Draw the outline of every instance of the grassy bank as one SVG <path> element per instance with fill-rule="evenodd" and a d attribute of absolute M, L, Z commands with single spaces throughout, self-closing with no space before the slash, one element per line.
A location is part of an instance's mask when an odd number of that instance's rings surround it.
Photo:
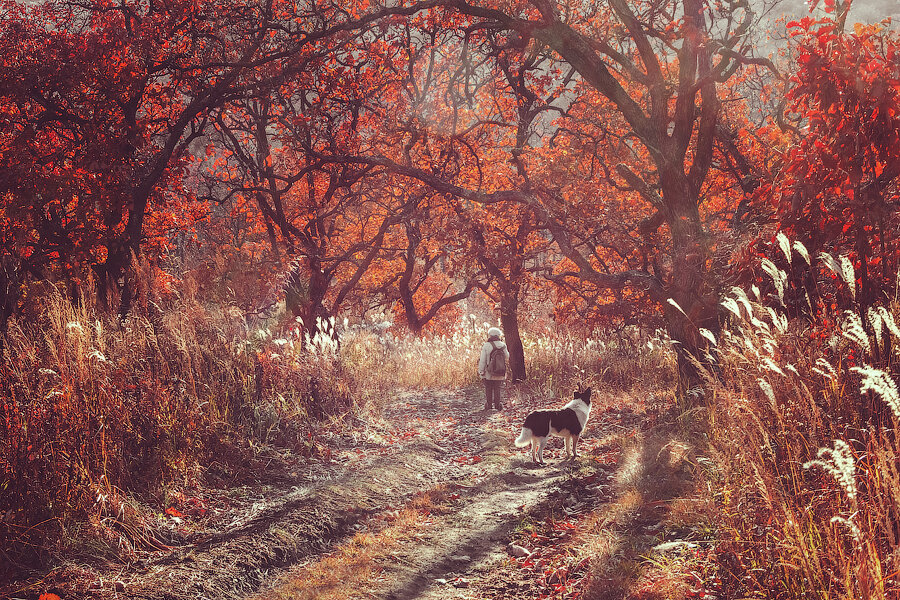
<path fill-rule="evenodd" d="M 0 515 L 0 539 L 9 564 L 32 565 L 48 546 L 66 552 L 65 543 L 101 542 L 105 552 L 120 553 L 155 545 L 144 520 L 129 500 L 133 495 L 161 507 L 168 485 L 217 477 L 206 466 L 217 463 L 224 479 L 244 476 L 260 444 L 278 444 L 305 455 L 317 451 L 308 434 L 309 422 L 351 410 L 359 393 L 355 379 L 334 358 L 316 353 L 281 361 L 277 350 L 292 343 L 248 330 L 241 315 L 185 301 L 151 314 L 135 314 L 122 321 L 90 309 L 91 301 L 72 302 L 50 286 L 43 303 L 44 311 L 28 324 L 13 321 L 3 341 L 3 360 L 0 369 Z"/>
<path fill-rule="evenodd" d="M 768 307 L 779 301 L 763 303 L 737 290 L 723 303 L 732 314 L 729 328 L 719 337 L 717 351 L 719 373 L 709 376 L 708 429 L 715 467 L 707 472 L 717 491 L 715 499 L 720 512 L 723 541 L 717 557 L 733 594 L 760 594 L 770 598 L 896 598 L 900 593 L 900 448 L 897 431 L 900 405 L 896 382 L 896 350 L 900 335 L 895 317 L 900 308 L 895 302 L 862 307 L 855 297 L 855 280 L 851 268 L 837 276 L 823 268 L 826 283 L 818 291 L 820 307 L 804 319 L 787 320 L 781 311 Z"/>

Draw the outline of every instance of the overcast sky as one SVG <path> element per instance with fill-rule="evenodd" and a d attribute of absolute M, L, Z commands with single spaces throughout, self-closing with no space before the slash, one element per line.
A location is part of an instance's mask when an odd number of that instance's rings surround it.
<path fill-rule="evenodd" d="M 760 20 L 753 38 L 756 44 L 754 53 L 758 56 L 765 56 L 773 54 L 777 48 L 784 46 L 785 24 L 791 20 L 797 19 L 810 15 L 808 2 L 804 0 L 781 0 L 764 15 L 762 6 L 773 7 L 773 0 L 750 0 Z M 851 5 L 851 10 L 847 20 L 848 30 L 856 22 L 872 23 L 881 21 L 888 17 L 892 17 L 891 29 L 900 30 L 900 0 L 854 0 Z M 824 0 L 820 0 L 816 18 L 824 16 Z"/>
<path fill-rule="evenodd" d="M 888 17 L 893 17 L 892 27 L 900 26 L 900 0 L 854 0 L 851 5 L 851 10 L 848 19 L 848 23 L 859 22 L 876 22 Z M 779 6 L 780 10 L 792 16 L 802 16 L 808 14 L 808 3 L 804 0 L 783 0 Z M 824 1 L 820 1 L 820 5 L 824 5 Z"/>

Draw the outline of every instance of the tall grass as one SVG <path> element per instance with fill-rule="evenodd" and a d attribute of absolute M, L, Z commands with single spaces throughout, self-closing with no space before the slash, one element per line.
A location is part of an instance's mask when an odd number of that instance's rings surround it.
<path fill-rule="evenodd" d="M 74 303 L 51 285 L 45 295 L 43 311 L 33 323 L 13 321 L 4 339 L 0 383 L 0 548 L 11 563 L 33 561 L 33 551 L 42 550 L 50 541 L 68 538 L 76 524 L 87 537 L 108 537 L 127 550 L 156 543 L 143 530 L 140 517 L 127 510 L 126 495 L 136 493 L 151 500 L 166 482 L 196 478 L 198 465 L 231 459 L 239 463 L 246 457 L 247 439 L 285 445 L 302 453 L 311 450 L 304 429 L 310 420 L 348 409 L 354 384 L 336 361 L 315 353 L 289 361 L 278 358 L 279 343 L 265 332 L 249 332 L 240 314 L 206 308 L 191 300 L 177 301 L 164 311 L 130 316 L 123 322 L 90 308 L 96 304 L 84 298 Z"/>
<path fill-rule="evenodd" d="M 521 332 L 528 377 L 522 386 L 527 394 L 549 397 L 568 397 L 577 384 L 588 381 L 622 390 L 645 388 L 659 389 L 674 384 L 674 360 L 666 337 L 658 332 L 652 336 L 640 335 L 635 329 L 625 339 L 615 339 L 598 330 L 592 337 L 573 337 L 564 332 Z M 380 336 L 357 330 L 341 337 L 341 356 L 344 363 L 367 382 L 361 388 L 378 390 L 401 389 L 456 388 L 479 383 L 477 364 L 482 346 L 487 338 L 488 323 L 472 325 L 465 322 L 445 334 L 422 338 L 386 335 Z"/>
<path fill-rule="evenodd" d="M 900 593 L 900 450 L 895 355 L 900 339 L 895 317 L 900 307 L 895 303 L 861 309 L 855 297 L 855 279 L 850 261 L 823 255 L 821 262 L 809 261 L 809 269 L 823 268 L 820 279 L 838 288 L 819 290 L 826 299 L 840 293 L 845 311 L 820 312 L 811 319 L 788 321 L 781 309 L 787 276 L 770 261 L 765 268 L 778 287 L 766 306 L 757 290 L 750 296 L 737 288 L 722 304 L 731 313 L 730 326 L 719 338 L 716 350 L 719 373 L 710 376 L 709 429 L 718 467 L 719 502 L 726 541 L 719 555 L 734 594 L 760 593 L 771 598 L 897 598 Z"/>
<path fill-rule="evenodd" d="M 571 395 L 573 385 L 579 382 L 590 382 L 596 385 L 621 391 L 641 390 L 650 392 L 675 387 L 674 354 L 667 336 L 659 331 L 648 336 L 636 329 L 629 329 L 625 335 L 612 336 L 601 330 L 595 331 L 592 336 L 586 338 L 562 335 L 526 336 L 524 343 L 529 371 L 529 386 L 539 393 L 552 396 L 567 397 Z"/>

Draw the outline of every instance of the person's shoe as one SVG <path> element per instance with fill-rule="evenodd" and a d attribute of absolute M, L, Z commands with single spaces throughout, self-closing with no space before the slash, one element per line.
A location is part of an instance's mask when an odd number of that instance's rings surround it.
<path fill-rule="evenodd" d="M 498 410 L 504 409 L 503 408 L 503 404 L 497 403 L 496 408 Z"/>

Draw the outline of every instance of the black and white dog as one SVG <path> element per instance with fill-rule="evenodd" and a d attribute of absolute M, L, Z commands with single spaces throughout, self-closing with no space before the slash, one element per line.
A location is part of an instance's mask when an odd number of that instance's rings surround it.
<path fill-rule="evenodd" d="M 531 443 L 531 455 L 533 460 L 538 463 L 543 464 L 542 453 L 549 436 L 554 435 L 563 437 L 565 441 L 566 456 L 573 458 L 577 456 L 576 448 L 578 440 L 587 423 L 591 407 L 590 403 L 591 387 L 581 392 L 575 391 L 573 400 L 560 410 L 537 410 L 530 413 L 526 418 L 520 434 L 514 443 L 518 447 L 524 447 Z"/>

